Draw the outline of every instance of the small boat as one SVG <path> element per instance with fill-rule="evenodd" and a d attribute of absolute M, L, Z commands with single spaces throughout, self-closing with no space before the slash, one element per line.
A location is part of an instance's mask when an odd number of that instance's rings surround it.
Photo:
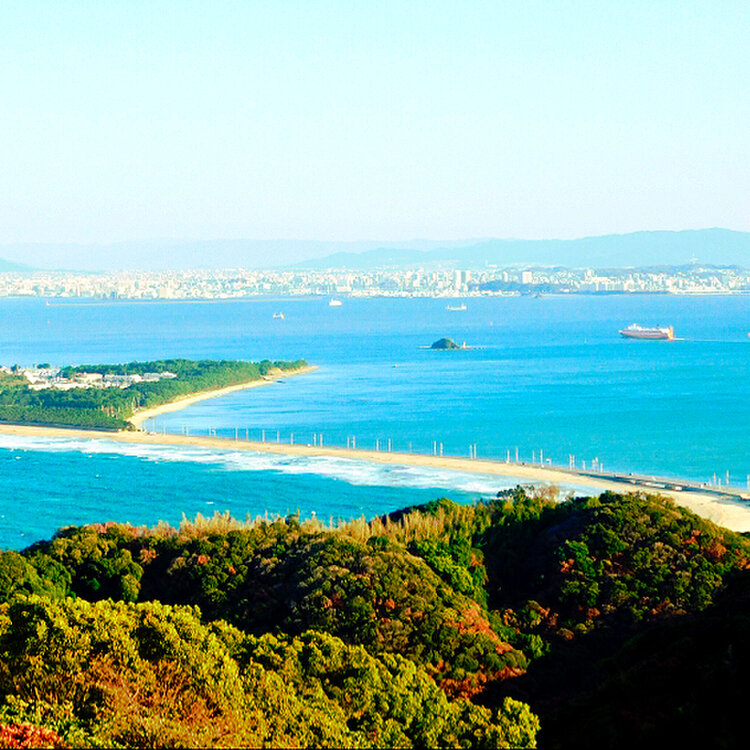
<path fill-rule="evenodd" d="M 341 300 L 335 298 L 331 298 L 328 304 L 329 304 L 330 307 L 335 307 L 342 306 L 342 303 L 343 304 Z"/>
<path fill-rule="evenodd" d="M 464 311 L 468 310 L 466 304 L 462 303 L 462 304 L 457 306 L 447 305 L 446 308 L 447 311 Z"/>
<path fill-rule="evenodd" d="M 272 317 L 274 318 L 272 319 L 281 319 L 281 320 L 285 319 L 284 313 L 282 312 L 274 312 Z"/>

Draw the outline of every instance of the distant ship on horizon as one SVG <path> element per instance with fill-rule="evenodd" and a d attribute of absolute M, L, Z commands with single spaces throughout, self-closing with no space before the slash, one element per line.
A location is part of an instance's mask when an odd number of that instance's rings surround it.
<path fill-rule="evenodd" d="M 274 318 L 272 319 L 280 319 L 284 320 L 285 316 L 283 312 L 274 312 L 272 317 Z"/>
<path fill-rule="evenodd" d="M 671 340 L 675 338 L 673 326 L 663 327 L 644 327 L 634 323 L 626 328 L 619 331 L 620 335 L 626 338 L 660 340 Z"/>
<path fill-rule="evenodd" d="M 467 307 L 465 303 L 461 303 L 463 304 L 457 306 L 447 305 L 446 308 L 447 311 L 466 311 Z"/>
<path fill-rule="evenodd" d="M 342 306 L 342 303 L 343 304 L 341 300 L 335 298 L 331 298 L 328 304 L 329 304 L 330 307 L 335 307 Z"/>

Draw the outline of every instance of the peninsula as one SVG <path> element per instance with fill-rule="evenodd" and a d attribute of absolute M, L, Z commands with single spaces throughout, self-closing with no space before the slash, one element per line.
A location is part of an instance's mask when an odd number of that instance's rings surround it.
<path fill-rule="evenodd" d="M 0 423 L 54 427 L 70 427 L 112 432 L 136 429 L 146 419 L 158 413 L 184 407 L 193 402 L 269 382 L 282 375 L 291 375 L 312 370 L 305 360 L 285 361 L 200 360 L 171 359 L 156 361 L 54 368 L 46 364 L 32 368 L 0 367 Z"/>
<path fill-rule="evenodd" d="M 195 435 L 157 434 L 143 430 L 140 425 L 159 414 L 179 410 L 199 401 L 272 382 L 279 377 L 305 373 L 317 369 L 303 360 L 262 362 L 171 359 L 118 365 L 92 365 L 62 368 L 0 368 L 0 434 L 27 436 L 95 438 L 132 443 L 143 443 L 303 455 L 325 456 L 406 466 L 423 466 L 510 478 L 521 483 L 563 485 L 613 492 L 658 492 L 701 516 L 735 531 L 750 532 L 750 507 L 730 494 L 701 487 L 672 487 L 632 476 L 605 475 L 597 476 L 560 467 L 540 466 L 498 460 L 425 455 L 316 445 L 273 443 Z"/>

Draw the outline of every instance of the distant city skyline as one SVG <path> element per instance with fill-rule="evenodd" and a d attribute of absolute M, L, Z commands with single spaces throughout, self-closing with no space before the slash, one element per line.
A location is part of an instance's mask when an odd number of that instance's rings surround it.
<path fill-rule="evenodd" d="M 69 265 L 64 246 L 121 243 L 124 249 L 161 237 L 183 242 L 235 239 L 411 244 L 410 237 L 444 242 L 476 238 L 565 239 L 646 230 L 722 227 L 750 232 L 750 107 L 743 95 L 750 66 L 750 6 L 742 2 L 616 0 L 606 3 L 402 1 L 371 4 L 342 2 L 216 2 L 54 3 L 31 0 L 4 6 L 1 82 L 3 91 L 0 246 L 42 243 L 60 245 L 57 267 Z"/>
<path fill-rule="evenodd" d="M 342 295 L 349 298 L 396 297 L 445 298 L 495 296 L 602 294 L 750 295 L 750 271 L 729 267 L 699 265 L 595 270 L 525 265 L 473 267 L 443 265 L 417 269 L 396 268 L 373 270 L 292 269 L 260 270 L 238 269 L 167 271 L 126 271 L 103 273 L 62 272 L 0 273 L 0 297 L 29 297 L 113 300 L 238 300 L 253 298 L 301 298 L 316 296 Z M 343 301 L 332 296 L 329 303 L 334 307 L 343 306 Z M 448 309 L 463 312 L 466 306 Z"/>

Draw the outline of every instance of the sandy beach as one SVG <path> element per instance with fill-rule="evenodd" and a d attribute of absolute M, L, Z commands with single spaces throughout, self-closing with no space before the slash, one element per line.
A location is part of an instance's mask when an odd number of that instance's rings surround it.
<path fill-rule="evenodd" d="M 608 490 L 621 493 L 640 491 L 668 496 L 678 504 L 713 522 L 735 531 L 750 531 L 750 506 L 713 494 L 684 491 L 659 490 L 627 481 L 614 481 L 584 476 L 557 468 L 515 464 L 489 460 L 340 448 L 240 440 L 212 437 L 160 434 L 138 431 L 112 433 L 75 429 L 2 424 L 0 434 L 52 438 L 76 438 L 171 446 L 184 446 L 311 456 L 326 456 L 395 465 L 429 467 L 488 475 L 517 478 L 526 483 L 543 483 L 553 485 L 571 485 L 590 489 L 592 494 Z M 175 410 L 201 399 L 215 397 L 242 387 L 201 394 L 166 405 Z"/>
<path fill-rule="evenodd" d="M 317 366 L 312 365 L 286 371 L 278 370 L 272 371 L 270 375 L 262 379 L 218 389 L 200 392 L 161 405 L 157 407 L 137 411 L 129 420 L 136 428 L 140 428 L 144 421 L 162 414 L 180 410 L 194 403 L 208 399 L 223 396 L 231 393 L 272 383 L 282 378 L 308 373 L 317 369 Z"/>

